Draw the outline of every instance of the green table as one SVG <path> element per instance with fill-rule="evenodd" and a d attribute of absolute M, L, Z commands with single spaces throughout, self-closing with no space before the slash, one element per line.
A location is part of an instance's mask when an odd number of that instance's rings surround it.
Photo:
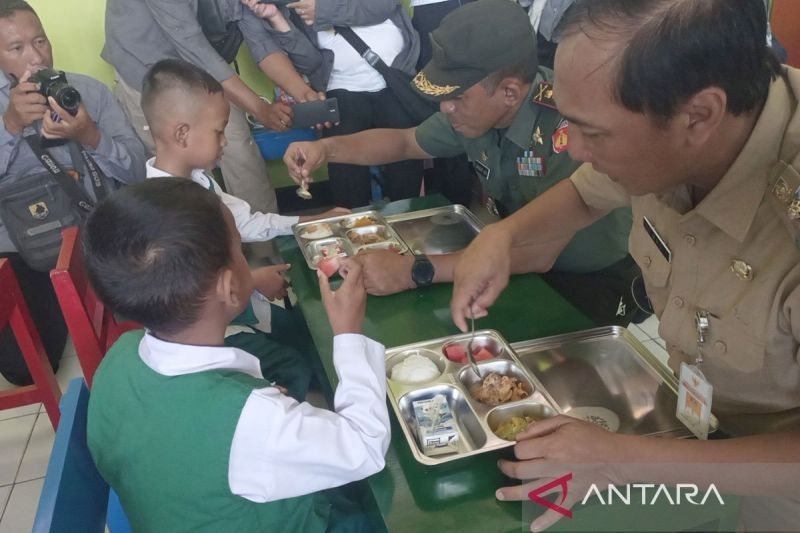
<path fill-rule="evenodd" d="M 411 454 L 404 436 L 393 413 L 392 442 L 386 458 L 386 468 L 368 480 L 381 519 L 390 531 L 476 531 L 520 531 L 522 513 L 520 504 L 497 502 L 493 491 L 507 482 L 495 465 L 502 452 L 484 454 L 478 457 L 432 468 L 417 463 Z M 513 276 L 508 288 L 491 309 L 488 317 L 476 321 L 476 329 L 497 329 L 510 342 L 514 342 L 589 328 L 594 325 L 536 275 Z M 441 284 L 424 289 L 383 297 L 369 297 L 363 333 L 389 347 L 458 333 L 451 319 L 449 308 L 452 284 Z M 322 361 L 327 378 L 334 387 L 337 379 L 332 362 L 332 334 L 320 296 L 316 273 L 307 267 L 294 239 L 283 239 L 279 244 L 285 260 L 295 266 L 291 272 L 292 285 Z M 387 204 L 381 211 L 387 214 L 430 208 L 448 204 L 440 195 Z"/>
<path fill-rule="evenodd" d="M 497 488 L 515 483 L 500 472 L 496 465 L 498 458 L 513 458 L 511 448 L 487 453 L 435 467 L 426 467 L 415 461 L 391 407 L 392 441 L 386 457 L 386 468 L 361 484 L 364 499 L 376 522 L 391 532 L 510 532 L 529 531 L 530 516 L 523 520 L 523 506 L 518 502 L 499 502 L 493 497 Z M 536 275 L 512 276 L 508 287 L 490 310 L 489 316 L 476 322 L 476 329 L 497 329 L 510 343 L 590 328 L 595 325 Z M 452 285 L 443 284 L 385 297 L 368 297 L 364 334 L 390 347 L 458 333 L 448 310 Z M 642 530 L 652 529 L 659 524 L 671 524 L 670 530 L 735 530 L 738 505 L 731 501 L 723 508 L 712 507 L 692 509 L 687 512 L 663 507 L 630 507 L 586 505 L 570 520 L 561 520 L 552 530 L 593 531 L 633 531 L 638 523 Z M 320 296 L 316 273 L 308 269 L 294 238 L 281 238 L 279 245 L 285 260 L 296 266 L 291 270 L 292 285 L 321 359 L 325 379 L 335 388 L 337 377 L 332 362 L 332 334 Z M 388 204 L 380 208 L 385 215 L 446 205 L 446 200 L 438 195 Z M 524 509 L 528 515 L 543 510 L 528 502 Z"/>

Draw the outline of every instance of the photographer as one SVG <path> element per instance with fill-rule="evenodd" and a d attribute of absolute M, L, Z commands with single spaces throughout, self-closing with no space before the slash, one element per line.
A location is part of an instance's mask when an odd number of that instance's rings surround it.
<path fill-rule="evenodd" d="M 69 147 L 80 145 L 108 178 L 101 184 L 109 191 L 119 183 L 130 183 L 144 178 L 144 149 L 110 91 L 99 81 L 77 74 L 68 74 L 65 79 L 52 71 L 53 61 L 51 45 L 38 17 L 32 8 L 24 0 L 0 0 L 0 142 L 0 199 L 4 207 L 9 196 L 8 188 L 48 177 L 52 185 L 56 183 L 26 140 L 26 135 L 42 139 L 49 154 L 67 174 L 78 180 L 91 199 L 96 196 L 84 163 L 76 165 Z M 22 258 L 4 222 L 0 221 L 0 256 L 10 258 L 47 352 L 55 369 L 63 351 L 66 331 L 47 271 L 33 270 Z M 30 376 L 11 332 L 7 329 L 0 333 L 0 371 L 11 383 L 30 384 Z M 45 219 L 55 207 L 44 202 L 34 202 L 27 208 L 32 218 Z M 57 186 L 52 194 L 63 192 Z"/>

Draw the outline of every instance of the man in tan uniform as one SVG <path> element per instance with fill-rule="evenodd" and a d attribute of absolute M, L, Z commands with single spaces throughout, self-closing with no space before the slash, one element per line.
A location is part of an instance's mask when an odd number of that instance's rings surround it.
<path fill-rule="evenodd" d="M 523 480 L 542 475 L 541 466 L 549 462 L 800 463 L 800 173 L 800 71 L 778 65 L 765 46 L 766 20 L 761 0 L 645 0 L 635 3 L 619 0 L 578 1 L 563 21 L 555 69 L 555 89 L 557 109 L 570 121 L 569 155 L 588 164 L 508 219 L 487 228 L 464 253 L 456 269 L 452 310 L 455 323 L 464 330 L 470 306 L 481 317 L 506 285 L 511 263 L 511 248 L 528 248 L 533 257 L 557 253 L 572 233 L 613 208 L 629 204 L 634 212 L 629 251 L 640 267 L 675 371 L 684 362 L 697 365 L 714 388 L 712 408 L 726 432 L 738 438 L 708 441 L 680 441 L 615 435 L 562 416 L 539 423 L 520 436 L 515 451 L 519 462 L 501 461 L 503 472 Z M 718 483 L 718 489 L 762 495 L 764 486 L 751 479 Z M 530 485 L 499 489 L 499 499 L 526 499 Z M 772 480 L 768 489 L 791 495 L 795 481 Z M 559 516 L 549 511 L 533 527 L 546 526 Z M 796 506 L 782 507 L 799 524 Z M 708 322 L 701 338 L 697 323 Z M 746 525 L 764 529 L 763 522 Z"/>

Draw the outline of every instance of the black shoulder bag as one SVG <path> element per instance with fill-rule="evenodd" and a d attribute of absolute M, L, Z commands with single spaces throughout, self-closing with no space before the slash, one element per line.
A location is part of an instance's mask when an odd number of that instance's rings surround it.
<path fill-rule="evenodd" d="M 233 21 L 226 23 L 220 12 L 216 0 L 198 0 L 198 8 L 197 19 L 205 36 L 218 54 L 228 63 L 234 62 L 243 40 L 243 35 L 237 23 Z"/>
<path fill-rule="evenodd" d="M 82 186 L 66 173 L 48 151 L 43 147 L 38 133 L 24 138 L 47 172 L 24 177 L 15 182 L 0 186 L 0 215 L 11 240 L 24 261 L 34 270 L 47 271 L 55 266 L 60 249 L 62 229 L 80 223 L 94 209 L 94 203 Z M 69 149 L 73 164 L 77 172 L 83 166 L 89 175 L 96 198 L 100 200 L 108 194 L 105 175 L 87 151 L 75 143 L 70 143 Z"/>
<path fill-rule="evenodd" d="M 388 65 L 350 28 L 337 26 L 333 28 L 376 70 L 380 73 L 407 113 L 417 125 L 423 122 L 438 110 L 438 106 L 434 103 L 417 94 L 411 86 L 412 77 L 403 71 Z"/>

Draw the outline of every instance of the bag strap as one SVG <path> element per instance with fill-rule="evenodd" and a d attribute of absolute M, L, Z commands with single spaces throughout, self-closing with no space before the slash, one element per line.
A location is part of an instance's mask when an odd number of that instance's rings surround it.
<path fill-rule="evenodd" d="M 84 147 L 75 142 L 69 142 L 69 149 L 73 164 L 76 168 L 80 168 L 78 164 L 81 160 L 83 169 L 89 176 L 97 201 L 104 199 L 108 193 L 106 183 L 107 178 L 102 170 Z"/>
<path fill-rule="evenodd" d="M 334 30 L 344 38 L 357 52 L 365 61 L 382 75 L 383 75 L 391 68 L 381 59 L 379 55 L 372 50 L 350 27 L 335 26 Z"/>
<path fill-rule="evenodd" d="M 46 149 L 42 145 L 41 140 L 38 134 L 31 134 L 23 137 L 39 160 L 42 165 L 54 178 L 60 187 L 62 188 L 76 208 L 81 212 L 88 213 L 92 211 L 94 204 L 83 189 L 66 173 Z M 100 186 L 105 197 L 105 186 L 100 179 Z M 93 184 L 96 186 L 93 176 Z M 86 156 L 91 159 L 87 152 Z"/>

